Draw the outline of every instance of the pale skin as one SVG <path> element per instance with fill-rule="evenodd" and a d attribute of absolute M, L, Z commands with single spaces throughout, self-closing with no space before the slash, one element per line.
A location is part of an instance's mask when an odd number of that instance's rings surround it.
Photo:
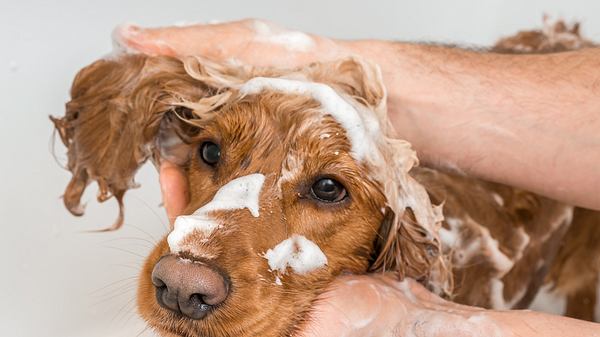
<path fill-rule="evenodd" d="M 302 50 L 291 50 L 288 46 L 257 39 L 252 20 L 231 23 L 150 29 L 126 27 L 117 32 L 122 44 L 131 49 L 154 55 L 199 55 L 219 61 L 235 60 L 252 66 L 290 67 L 357 54 L 380 65 L 388 92 L 389 113 L 399 137 L 411 142 L 424 163 L 451 167 L 476 176 L 533 191 L 572 204 L 600 209 L 600 98 L 600 49 L 594 49 L 546 55 L 496 55 L 451 48 L 381 41 L 340 41 L 312 35 L 312 46 Z M 393 275 L 370 275 L 366 276 L 345 276 L 338 279 L 316 304 L 310 322 L 299 335 L 304 337 L 321 336 L 364 336 L 366 330 L 378 336 L 403 336 L 409 334 L 422 337 L 469 336 L 600 336 L 600 325 L 568 318 L 526 311 L 494 311 L 459 305 L 442 300 L 409 279 L 403 289 Z M 160 168 L 161 187 L 166 211 L 171 222 L 187 205 L 186 178 L 176 165 L 164 161 Z M 380 313 L 364 327 L 357 329 L 352 323 L 373 312 Z M 443 328 L 434 329 L 441 321 Z"/>

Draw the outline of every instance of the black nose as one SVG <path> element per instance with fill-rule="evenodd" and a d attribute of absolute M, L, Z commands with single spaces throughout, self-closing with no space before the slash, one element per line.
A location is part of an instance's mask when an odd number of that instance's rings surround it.
<path fill-rule="evenodd" d="M 174 255 L 167 255 L 160 259 L 153 269 L 152 276 L 152 281 L 156 289 L 156 298 L 158 302 L 162 307 L 184 315 L 192 319 L 201 319 L 206 316 L 213 306 L 220 304 L 227 298 L 229 290 L 229 282 L 221 273 L 202 263 L 182 259 Z"/>

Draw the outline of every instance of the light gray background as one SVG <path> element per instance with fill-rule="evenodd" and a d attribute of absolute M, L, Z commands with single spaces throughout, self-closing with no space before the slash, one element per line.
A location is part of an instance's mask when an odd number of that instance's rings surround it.
<path fill-rule="evenodd" d="M 86 217 L 74 218 L 63 208 L 60 197 L 70 175 L 55 162 L 51 154 L 52 128 L 47 118 L 49 114 L 62 115 L 71 81 L 80 68 L 111 50 L 110 34 L 114 26 L 125 21 L 146 25 L 166 25 L 184 21 L 228 20 L 247 17 L 266 18 L 304 31 L 341 38 L 376 38 L 490 45 L 496 38 L 521 29 L 540 26 L 542 13 L 583 21 L 583 31 L 593 39 L 600 40 L 600 2 L 587 0 L 551 1 L 490 1 L 373 1 L 328 0 L 308 1 L 202 1 L 108 0 L 95 2 L 81 1 L 2 1 L 0 5 L 0 151 L 1 155 L 0 214 L 2 229 L 0 237 L 0 337 L 37 336 L 84 337 L 91 336 L 134 336 L 144 328 L 134 309 L 135 279 L 138 267 L 153 241 L 166 232 L 164 211 L 159 207 L 160 200 L 156 171 L 148 164 L 137 175 L 143 187 L 127 194 L 126 228 L 116 233 L 102 234 L 87 234 L 82 231 L 106 226 L 114 220 L 117 211 L 113 201 L 100 205 L 95 202 L 95 186 L 83 197 L 88 204 Z M 56 152 L 61 163 L 65 160 L 62 144 L 57 141 Z M 140 336 L 151 336 L 148 331 Z"/>

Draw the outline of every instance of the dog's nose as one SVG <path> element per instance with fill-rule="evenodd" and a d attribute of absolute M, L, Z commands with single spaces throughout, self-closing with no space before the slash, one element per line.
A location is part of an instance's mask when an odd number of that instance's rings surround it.
<path fill-rule="evenodd" d="M 155 266 L 152 273 L 152 281 L 155 287 L 157 301 L 162 307 L 182 314 L 192 319 L 201 319 L 206 316 L 212 307 L 221 303 L 227 298 L 229 290 L 229 281 L 219 272 L 205 264 L 189 260 L 182 259 L 174 255 L 168 255 L 161 258 Z"/>

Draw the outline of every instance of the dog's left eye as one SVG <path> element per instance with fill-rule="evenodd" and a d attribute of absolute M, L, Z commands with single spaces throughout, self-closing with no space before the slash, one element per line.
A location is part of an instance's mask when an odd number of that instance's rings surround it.
<path fill-rule="evenodd" d="M 212 142 L 204 142 L 201 146 L 199 151 L 200 156 L 205 163 L 209 165 L 213 166 L 217 164 L 220 158 L 221 152 L 220 147 L 216 144 Z"/>
<path fill-rule="evenodd" d="M 338 202 L 344 199 L 347 195 L 346 190 L 342 184 L 335 180 L 330 178 L 323 178 L 314 183 L 311 189 L 312 195 L 317 199 L 321 201 L 328 202 Z"/>

